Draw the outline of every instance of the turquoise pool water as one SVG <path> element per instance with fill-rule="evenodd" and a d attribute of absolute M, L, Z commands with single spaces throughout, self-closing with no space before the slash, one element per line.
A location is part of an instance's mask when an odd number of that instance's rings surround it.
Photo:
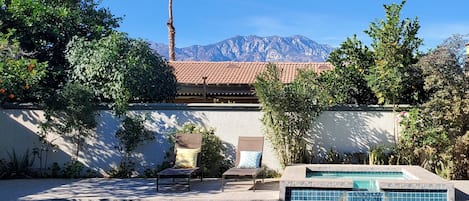
<path fill-rule="evenodd" d="M 359 190 L 377 191 L 378 189 L 376 184 L 376 180 L 380 179 L 391 180 L 406 180 L 410 178 L 401 172 L 363 172 L 331 171 L 307 171 L 306 178 L 314 178 L 337 179 L 353 179 L 353 188 Z"/>

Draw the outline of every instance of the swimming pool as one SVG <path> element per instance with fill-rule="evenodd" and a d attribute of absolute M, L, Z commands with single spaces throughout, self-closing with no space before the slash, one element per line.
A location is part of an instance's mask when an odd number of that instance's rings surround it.
<path fill-rule="evenodd" d="M 290 166 L 286 168 L 280 181 L 280 199 L 289 201 L 324 200 L 334 201 L 337 200 L 345 200 L 356 201 L 360 200 L 391 201 L 450 201 L 454 200 L 454 187 L 451 183 L 444 180 L 432 173 L 418 166 L 387 166 L 365 165 L 341 165 L 319 164 L 313 164 L 311 165 L 302 165 Z"/>
<path fill-rule="evenodd" d="M 377 191 L 379 190 L 376 181 L 385 179 L 388 180 L 408 180 L 413 179 L 413 177 L 402 172 L 369 172 L 365 171 L 361 172 L 353 171 L 313 171 L 307 170 L 306 174 L 306 178 L 327 179 L 353 179 L 353 189 L 358 190 Z"/>

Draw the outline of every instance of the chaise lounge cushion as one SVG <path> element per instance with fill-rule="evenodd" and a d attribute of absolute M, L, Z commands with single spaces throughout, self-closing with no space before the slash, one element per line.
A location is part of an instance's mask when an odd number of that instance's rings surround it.
<path fill-rule="evenodd" d="M 176 151 L 176 158 L 174 168 L 195 168 L 197 165 L 197 156 L 200 151 L 200 149 L 191 149 L 177 148 Z"/>
<path fill-rule="evenodd" d="M 260 161 L 262 154 L 262 152 L 260 151 L 240 151 L 240 160 L 238 165 L 237 168 L 259 168 L 260 166 Z"/>

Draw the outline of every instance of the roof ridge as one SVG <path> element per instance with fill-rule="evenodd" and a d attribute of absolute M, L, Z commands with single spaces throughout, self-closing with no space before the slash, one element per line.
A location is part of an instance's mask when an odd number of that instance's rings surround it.
<path fill-rule="evenodd" d="M 253 61 L 168 61 L 168 63 L 231 63 L 264 63 L 283 64 L 332 64 L 329 62 L 293 62 L 284 61 L 276 62 L 258 61 L 259 62 Z"/>

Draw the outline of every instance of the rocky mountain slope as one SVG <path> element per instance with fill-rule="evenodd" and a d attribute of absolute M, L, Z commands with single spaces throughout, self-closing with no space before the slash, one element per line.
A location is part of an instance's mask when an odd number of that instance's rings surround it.
<path fill-rule="evenodd" d="M 251 36 L 237 36 L 221 41 L 217 43 L 203 46 L 201 45 L 196 45 L 183 48 L 176 48 L 176 60 L 181 61 L 233 61 L 272 62 L 322 62 L 326 60 L 329 54 L 333 49 L 331 46 L 318 43 L 306 37 L 297 35 L 290 37 L 271 36 L 267 37 Z M 158 53 L 168 59 L 168 45 L 160 43 L 150 43 L 151 47 Z"/>

